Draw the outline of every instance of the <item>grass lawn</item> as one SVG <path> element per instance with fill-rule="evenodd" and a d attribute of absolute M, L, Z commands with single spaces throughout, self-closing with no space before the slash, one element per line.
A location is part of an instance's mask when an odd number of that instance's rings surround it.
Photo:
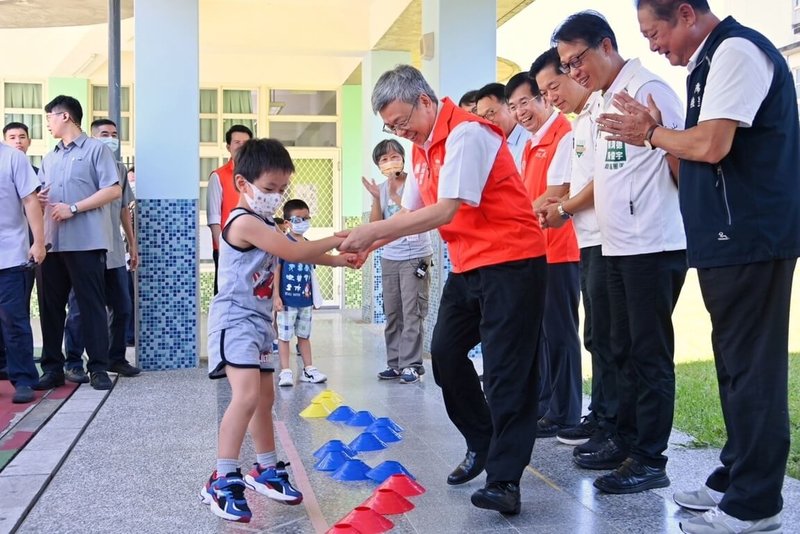
<path fill-rule="evenodd" d="M 695 437 L 695 445 L 699 447 L 723 447 L 726 434 L 721 412 L 715 369 L 713 361 L 698 361 L 676 365 L 676 395 L 674 427 Z M 800 478 L 800 354 L 791 354 L 789 360 L 789 401 L 791 445 L 787 467 L 787 474 L 794 478 Z M 587 380 L 584 385 L 584 390 L 590 384 Z"/>

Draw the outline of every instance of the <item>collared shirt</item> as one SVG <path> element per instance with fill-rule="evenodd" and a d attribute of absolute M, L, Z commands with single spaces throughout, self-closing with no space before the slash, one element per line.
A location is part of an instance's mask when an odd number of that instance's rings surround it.
<path fill-rule="evenodd" d="M 595 209 L 602 237 L 602 253 L 606 256 L 627 256 L 685 249 L 686 245 L 683 223 L 678 204 L 678 191 L 672 179 L 665 152 L 660 149 L 653 150 L 610 140 L 597 132 L 595 148 Z M 652 96 L 661 111 L 664 126 L 673 129 L 682 128 L 684 123 L 683 105 L 675 92 L 660 78 L 643 67 L 638 59 L 630 59 L 601 98 L 601 105 L 593 111 L 597 113 L 619 112 L 613 104 L 613 95 L 624 91 L 644 105 L 648 105 L 648 97 Z"/>
<path fill-rule="evenodd" d="M 212 172 L 209 177 L 207 189 L 207 201 L 206 205 L 207 221 L 207 225 L 221 225 L 222 195 L 222 189 L 219 176 L 216 172 Z"/>
<path fill-rule="evenodd" d="M 547 178 L 547 186 L 558 186 L 570 183 L 571 179 L 570 165 L 569 165 L 571 150 L 573 139 L 571 132 L 562 137 L 558 144 L 554 157 L 548 169 Z M 555 122 L 560 112 L 554 110 L 548 119 L 530 138 L 532 147 L 538 146 L 544 137 Z"/>
<path fill-rule="evenodd" d="M 602 101 L 600 94 L 595 91 L 589 98 L 581 111 L 573 122 L 573 135 L 571 155 L 571 170 L 570 197 L 574 197 L 594 180 L 594 160 L 596 125 L 591 117 L 593 109 L 598 107 Z M 579 247 L 583 248 L 601 245 L 602 242 L 594 206 L 574 213 L 573 222 Z"/>
<path fill-rule="evenodd" d="M 522 160 L 525 144 L 530 137 L 529 133 L 521 124 L 517 123 L 512 131 L 507 138 L 507 143 L 519 171 L 521 172 Z"/>
<path fill-rule="evenodd" d="M 545 122 L 536 132 L 531 135 L 531 145 L 536 146 L 541 143 L 541 141 L 555 121 L 558 115 L 558 111 L 554 110 L 549 117 Z"/>
<path fill-rule="evenodd" d="M 473 207 L 479 206 L 483 190 L 502 144 L 502 138 L 488 126 L 477 122 L 465 122 L 455 126 L 445 142 L 445 161 L 439 174 L 438 191 L 438 199 L 458 199 Z M 402 197 L 402 206 L 410 210 L 419 209 L 424 205 L 415 179 L 407 178 Z M 433 133 L 424 145 L 425 151 L 429 149 Z"/>
<path fill-rule="evenodd" d="M 35 192 L 39 187 L 39 182 L 26 156 L 19 150 L 0 143 L 0 252 L 0 269 L 19 266 L 27 262 L 30 245 L 27 220 L 23 208 L 22 199 Z"/>
<path fill-rule="evenodd" d="M 403 261 L 428 256 L 432 254 L 432 249 L 428 231 L 418 234 L 413 234 L 401 237 L 385 245 L 382 251 L 382 257 L 388 260 L 397 261 Z M 388 219 L 400 210 L 401 206 L 396 204 L 389 193 L 389 179 L 379 184 L 380 192 L 380 203 L 382 214 L 384 219 Z M 412 182 L 417 183 L 411 171 L 406 177 L 404 185 L 399 192 L 401 200 L 405 189 L 405 184 Z"/>
<path fill-rule="evenodd" d="M 91 196 L 101 189 L 111 187 L 119 183 L 119 175 L 112 151 L 100 141 L 88 137 L 82 132 L 75 140 L 66 145 L 61 140 L 54 149 L 44 157 L 40 171 L 40 178 L 45 187 L 49 187 L 49 203 L 62 203 L 72 205 Z M 99 208 L 77 213 L 72 217 L 60 222 L 52 220 L 50 208 L 45 209 L 45 235 L 46 243 L 52 244 L 51 252 L 98 250 L 112 250 L 113 243 L 109 221 L 109 205 Z"/>
<path fill-rule="evenodd" d="M 121 198 L 114 200 L 108 205 L 113 245 L 108 251 L 106 257 L 106 268 L 109 269 L 121 268 L 126 266 L 126 254 L 125 245 L 122 238 L 121 227 L 121 219 L 123 206 L 126 212 L 124 216 L 129 216 L 128 209 L 128 205 L 135 200 L 127 179 L 127 171 L 125 167 L 122 163 L 117 163 L 120 180 L 120 185 L 122 189 L 122 194 Z"/>
<path fill-rule="evenodd" d="M 774 74 L 774 65 L 763 51 L 751 41 L 743 38 L 731 37 L 721 42 L 709 63 L 709 71 L 704 88 L 690 88 L 688 106 L 702 106 L 698 123 L 716 119 L 738 120 L 740 127 L 749 128 L 768 93 L 772 83 Z M 690 58 L 687 68 L 690 73 L 696 68 L 699 54 L 707 43 L 708 35 Z"/>

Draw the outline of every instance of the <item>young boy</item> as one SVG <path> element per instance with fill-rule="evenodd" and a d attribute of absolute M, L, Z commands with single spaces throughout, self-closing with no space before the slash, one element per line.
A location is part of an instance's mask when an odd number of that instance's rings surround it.
<path fill-rule="evenodd" d="M 325 253 L 341 244 L 342 238 L 331 237 L 317 241 L 292 242 L 275 230 L 272 217 L 280 202 L 294 168 L 290 155 L 279 141 L 269 139 L 251 139 L 242 146 L 235 157 L 234 180 L 240 197 L 221 234 L 219 265 L 219 292 L 211 303 L 208 324 L 209 378 L 227 377 L 231 386 L 232 398 L 220 424 L 216 468 L 201 491 L 201 497 L 215 515 L 231 521 L 249 522 L 252 516 L 244 494 L 245 487 L 286 504 L 300 504 L 303 496 L 289 481 L 285 463 L 277 461 L 272 416 L 274 393 L 272 369 L 269 365 L 268 354 L 272 339 L 272 293 L 275 259 L 279 257 L 294 262 L 305 262 L 336 266 L 357 263 L 353 255 L 330 256 Z M 253 439 L 258 460 L 243 480 L 238 460 L 243 440 L 248 429 Z"/>
<path fill-rule="evenodd" d="M 291 262 L 281 259 L 276 269 L 275 278 L 279 289 L 274 298 L 273 304 L 277 314 L 279 353 L 281 368 L 278 385 L 282 387 L 294 386 L 293 372 L 289 365 L 291 338 L 296 335 L 298 340 L 297 351 L 303 362 L 304 367 L 299 377 L 300 381 L 314 383 L 324 383 L 328 378 L 313 366 L 310 339 L 312 309 L 314 305 L 313 293 L 314 289 L 313 264 Z M 286 202 L 283 209 L 284 218 L 290 225 L 287 235 L 288 239 L 294 242 L 301 242 L 306 239 L 302 236 L 310 227 L 310 213 L 308 205 L 301 199 L 293 199 Z"/>

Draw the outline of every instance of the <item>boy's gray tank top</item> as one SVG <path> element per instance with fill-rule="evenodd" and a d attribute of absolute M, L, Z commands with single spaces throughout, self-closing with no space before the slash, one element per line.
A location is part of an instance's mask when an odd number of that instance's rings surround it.
<path fill-rule="evenodd" d="M 213 332 L 228 328 L 244 321 L 248 321 L 266 325 L 272 323 L 272 304 L 273 282 L 276 257 L 256 247 L 252 247 L 244 249 L 230 245 L 226 238 L 227 230 L 235 219 L 242 216 L 256 217 L 265 224 L 264 231 L 276 231 L 273 223 L 244 208 L 235 208 L 230 214 L 220 238 L 218 272 L 218 293 L 213 299 L 210 305 L 208 324 L 208 331 Z"/>

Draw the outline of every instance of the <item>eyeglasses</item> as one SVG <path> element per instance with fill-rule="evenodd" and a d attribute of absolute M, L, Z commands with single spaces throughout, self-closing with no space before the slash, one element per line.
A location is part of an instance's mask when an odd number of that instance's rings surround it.
<path fill-rule="evenodd" d="M 406 119 L 392 126 L 384 124 L 382 129 L 384 133 L 397 134 L 397 130 L 407 130 L 408 125 L 418 104 L 419 100 L 417 100 L 413 105 L 409 114 Z"/>
<path fill-rule="evenodd" d="M 308 221 L 312 218 L 309 216 L 304 217 L 298 216 L 292 216 L 288 219 L 290 223 L 298 224 L 304 221 Z"/>
<path fill-rule="evenodd" d="M 497 112 L 495 109 L 490 109 L 484 114 L 479 116 L 484 119 L 488 121 L 493 121 L 496 116 Z"/>
<path fill-rule="evenodd" d="M 587 47 L 586 49 L 566 63 L 560 63 L 559 70 L 564 74 L 568 74 L 572 69 L 576 69 L 582 66 L 583 62 L 583 56 L 593 47 Z"/>
<path fill-rule="evenodd" d="M 68 113 L 63 111 L 62 111 L 60 112 L 54 112 L 46 113 L 46 119 L 49 120 L 54 117 L 60 115 Z"/>

